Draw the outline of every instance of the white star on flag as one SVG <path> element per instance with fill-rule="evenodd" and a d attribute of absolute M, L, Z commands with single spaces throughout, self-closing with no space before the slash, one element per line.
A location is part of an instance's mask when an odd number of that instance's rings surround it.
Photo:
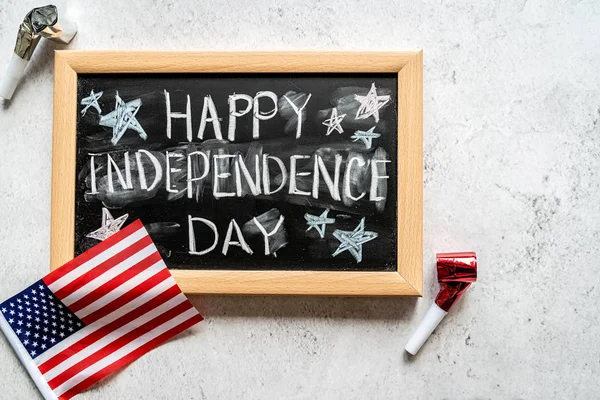
<path fill-rule="evenodd" d="M 102 208 L 102 227 L 88 234 L 85 236 L 102 241 L 119 231 L 122 226 L 126 221 L 129 215 L 130 214 L 125 214 L 115 219 L 113 217 L 111 213 L 106 208 Z"/>
<path fill-rule="evenodd" d="M 128 128 L 137 131 L 139 135 L 143 140 L 147 140 L 147 135 L 143 128 L 135 117 L 143 102 L 139 98 L 125 103 L 119 96 L 117 91 L 115 97 L 116 102 L 115 106 L 115 110 L 101 117 L 99 123 L 100 125 L 114 128 L 113 129 L 113 136 L 111 140 L 112 144 L 116 145 Z"/>
<path fill-rule="evenodd" d="M 341 134 L 345 131 L 342 129 L 341 123 L 344 118 L 347 114 L 338 115 L 337 108 L 333 108 L 331 114 L 330 118 L 322 122 L 323 125 L 327 126 L 327 131 L 326 136 L 330 135 L 334 130 Z"/>
<path fill-rule="evenodd" d="M 386 95 L 378 96 L 376 88 L 373 82 L 372 85 L 367 95 L 365 96 L 355 95 L 355 99 L 361 103 L 357 111 L 355 119 L 365 119 L 373 115 L 376 123 L 379 121 L 379 110 L 387 104 L 390 100 L 390 96 Z"/>

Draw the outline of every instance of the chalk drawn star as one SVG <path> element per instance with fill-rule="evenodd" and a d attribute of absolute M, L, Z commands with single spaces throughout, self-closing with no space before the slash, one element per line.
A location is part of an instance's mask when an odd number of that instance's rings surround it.
<path fill-rule="evenodd" d="M 355 95 L 355 99 L 361 103 L 361 104 L 357 111 L 355 119 L 366 119 L 373 115 L 375 122 L 379 122 L 379 110 L 387 104 L 391 100 L 389 95 L 378 96 L 376 88 L 373 82 L 372 85 L 367 95 L 365 96 Z"/>
<path fill-rule="evenodd" d="M 143 140 L 147 140 L 147 135 L 143 128 L 135 117 L 143 102 L 139 98 L 126 103 L 122 100 L 117 92 L 115 96 L 115 110 L 101 117 L 99 123 L 100 125 L 114 128 L 113 129 L 113 136 L 111 142 L 116 145 L 128 128 L 137 131 L 139 135 Z"/>
<path fill-rule="evenodd" d="M 81 110 L 82 116 L 84 116 L 89 108 L 92 107 L 98 111 L 99 115 L 102 111 L 101 108 L 98 102 L 98 100 L 103 94 L 103 92 L 94 93 L 94 92 L 92 89 L 88 97 L 82 99 L 80 104 L 85 106 L 86 107 Z"/>
<path fill-rule="evenodd" d="M 378 138 L 381 136 L 379 133 L 374 132 L 375 126 L 366 131 L 358 130 L 350 137 L 355 140 L 353 140 L 353 142 L 362 141 L 365 145 L 368 150 L 372 147 L 372 143 L 373 139 Z"/>
<path fill-rule="evenodd" d="M 330 209 L 326 209 L 323 213 L 318 216 L 307 213 L 303 216 L 307 222 L 308 228 L 305 230 L 308 231 L 314 228 L 319 234 L 321 238 L 324 238 L 325 233 L 326 225 L 335 223 L 335 218 L 328 218 L 327 215 Z"/>
<path fill-rule="evenodd" d="M 337 108 L 333 108 L 331 114 L 330 118 L 322 122 L 323 125 L 327 126 L 327 131 L 326 136 L 330 135 L 334 130 L 341 134 L 341 133 L 345 132 L 344 131 L 340 124 L 346 115 L 347 114 L 338 115 Z"/>
<path fill-rule="evenodd" d="M 125 214 L 115 219 L 113 217 L 110 212 L 106 208 L 102 208 L 102 227 L 92 232 L 87 234 L 86 237 L 92 238 L 97 240 L 102 241 L 119 231 L 122 226 L 128 218 L 129 214 Z"/>
<path fill-rule="evenodd" d="M 375 239 L 379 235 L 375 232 L 369 231 L 365 231 L 365 218 L 362 218 L 358 226 L 352 231 L 335 230 L 332 235 L 338 239 L 341 243 L 334 253 L 332 254 L 334 257 L 345 251 L 349 251 L 359 264 L 362 260 L 362 244 Z"/>

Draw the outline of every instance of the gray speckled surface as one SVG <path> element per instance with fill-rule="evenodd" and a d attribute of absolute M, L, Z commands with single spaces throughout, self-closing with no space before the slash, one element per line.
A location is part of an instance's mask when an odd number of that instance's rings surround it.
<path fill-rule="evenodd" d="M 600 393 L 600 320 L 597 312 L 600 298 L 600 175 L 600 1 L 517 1 L 367 2 L 233 1 L 211 2 L 189 1 L 113 1 L 57 1 L 79 25 L 79 34 L 69 48 L 80 49 L 340 50 L 424 48 L 424 118 L 425 152 L 424 220 L 425 296 L 421 299 L 363 299 L 259 297 L 198 297 L 193 299 L 207 321 L 166 344 L 79 397 L 83 399 L 283 399 L 490 399 L 593 399 Z M 4 253 L 0 265 L 0 298 L 6 298 L 48 272 L 49 249 L 53 44 L 39 47 L 12 102 L 0 104 L 0 221 L 0 246 Z M 402 352 L 405 342 L 428 308 L 437 289 L 434 274 L 435 251 L 477 250 L 481 280 L 449 314 L 418 356 L 410 359 Z M 36 399 L 37 392 L 2 337 L 0 341 L 0 399 Z M 0 71 L 4 71 L 10 57 L 19 21 L 36 1 L 3 0 L 0 6 Z"/>

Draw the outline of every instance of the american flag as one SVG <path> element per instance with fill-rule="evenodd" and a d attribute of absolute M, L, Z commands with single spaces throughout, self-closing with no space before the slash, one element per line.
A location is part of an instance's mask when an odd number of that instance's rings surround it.
<path fill-rule="evenodd" d="M 169 339 L 201 321 L 202 317 L 183 294 L 170 273 L 142 223 L 137 220 L 0 305 L 2 329 L 29 371 L 41 392 L 48 398 L 69 399 L 99 380 L 121 368 Z"/>

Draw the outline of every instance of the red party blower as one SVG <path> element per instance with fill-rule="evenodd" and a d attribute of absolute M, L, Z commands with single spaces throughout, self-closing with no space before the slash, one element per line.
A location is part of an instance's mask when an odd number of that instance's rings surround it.
<path fill-rule="evenodd" d="M 440 253 L 436 254 L 437 262 L 438 283 L 439 281 L 441 288 L 434 302 L 428 311 L 418 328 L 410 339 L 405 348 L 410 354 L 415 355 L 448 312 L 471 284 L 477 280 L 477 260 L 475 252 L 463 252 L 461 253 Z"/>

